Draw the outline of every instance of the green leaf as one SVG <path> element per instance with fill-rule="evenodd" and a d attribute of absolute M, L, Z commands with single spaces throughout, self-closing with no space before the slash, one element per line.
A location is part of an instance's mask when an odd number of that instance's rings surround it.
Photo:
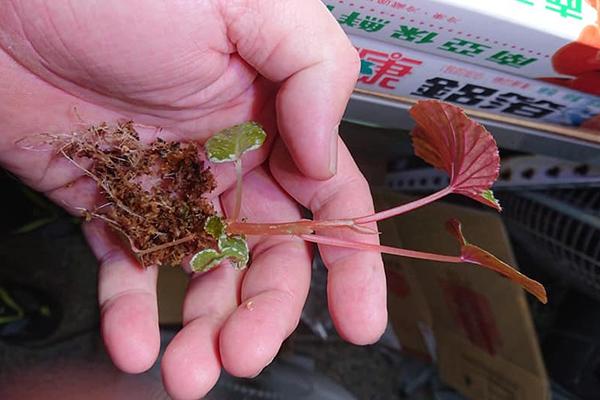
<path fill-rule="evenodd" d="M 209 270 L 213 268 L 219 264 L 225 257 L 220 253 L 213 249 L 208 248 L 201 251 L 195 254 L 190 262 L 191 267 L 194 272 L 204 272 Z"/>
<path fill-rule="evenodd" d="M 216 216 L 211 216 L 207 218 L 204 226 L 204 230 L 215 239 L 219 239 L 220 237 L 224 235 L 225 229 L 225 225 L 220 217 Z"/>
<path fill-rule="evenodd" d="M 484 203 L 500 211 L 502 210 L 502 208 L 498 200 L 496 199 L 492 190 L 489 189 L 484 191 L 479 195 L 485 200 Z"/>
<path fill-rule="evenodd" d="M 198 272 L 204 272 L 214 267 L 225 259 L 229 259 L 236 269 L 243 269 L 247 266 L 249 259 L 249 249 L 246 241 L 243 236 L 228 236 L 225 232 L 225 225 L 220 217 L 212 216 L 206 220 L 204 229 L 208 234 L 217 239 L 218 250 L 210 248 L 201 251 L 195 254 L 190 263 L 193 271 Z"/>
<path fill-rule="evenodd" d="M 212 162 L 219 163 L 230 162 L 238 160 L 243 153 L 259 148 L 264 142 L 266 138 L 266 133 L 258 123 L 254 122 L 246 122 L 220 131 L 208 140 L 205 145 L 205 149 L 208 159 Z"/>
<path fill-rule="evenodd" d="M 249 249 L 246 240 L 240 236 L 222 236 L 219 240 L 218 244 L 222 255 L 231 261 L 236 269 L 243 269 L 247 266 L 249 259 Z"/>

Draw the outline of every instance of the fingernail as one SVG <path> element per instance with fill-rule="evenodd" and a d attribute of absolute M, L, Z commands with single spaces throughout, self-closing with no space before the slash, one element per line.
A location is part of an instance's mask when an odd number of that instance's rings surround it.
<path fill-rule="evenodd" d="M 330 150 L 329 166 L 329 170 L 333 176 L 337 173 L 338 144 L 338 139 L 339 125 L 336 125 L 333 130 L 331 137 Z"/>

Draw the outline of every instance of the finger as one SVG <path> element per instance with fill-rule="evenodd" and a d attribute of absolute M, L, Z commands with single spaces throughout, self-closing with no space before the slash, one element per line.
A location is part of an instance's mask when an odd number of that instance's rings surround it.
<path fill-rule="evenodd" d="M 357 53 L 342 30 L 323 4 L 317 0 L 299 0 L 282 2 L 277 0 L 263 0 L 251 2 L 244 2 L 244 6 L 228 7 L 224 11 L 230 40 L 234 43 L 239 54 L 265 77 L 282 84 L 277 96 L 278 127 L 292 157 L 302 172 L 315 179 L 328 179 L 335 173 L 337 162 L 337 128 L 357 79 L 360 65 Z"/>
<path fill-rule="evenodd" d="M 221 366 L 219 351 L 218 336 L 221 327 L 224 321 L 238 305 L 239 284 L 243 275 L 240 271 L 236 271 L 229 265 L 221 265 L 220 267 L 206 273 L 194 276 L 189 285 L 183 307 L 184 327 L 169 344 L 161 362 L 161 367 L 164 384 L 169 394 L 176 399 L 193 399 L 202 398 L 216 383 L 219 377 Z"/>
<path fill-rule="evenodd" d="M 84 225 L 84 233 L 93 251 L 100 262 L 99 273 L 99 287 L 98 292 L 101 316 L 101 331 L 107 351 L 117 367 L 128 373 L 140 373 L 150 368 L 157 358 L 160 345 L 156 291 L 157 267 L 143 268 L 126 252 L 104 224 L 95 220 Z"/>
<path fill-rule="evenodd" d="M 340 335 L 351 342 L 358 344 L 372 343 L 381 336 L 387 323 L 385 276 L 381 257 L 379 253 L 323 246 L 319 246 L 322 257 L 328 269 L 328 298 L 331 315 Z M 312 211 L 315 219 L 332 219 L 356 217 L 371 214 L 374 209 L 368 185 L 342 141 L 340 139 L 338 159 L 338 174 L 327 181 L 312 180 L 304 176 L 289 160 L 287 150 L 280 141 L 275 144 L 270 162 L 271 172 L 280 185 L 300 203 Z M 376 235 L 363 234 L 346 229 L 342 230 L 329 229 L 326 234 L 351 240 L 377 244 L 379 241 Z"/>
<path fill-rule="evenodd" d="M 105 202 L 98 189 L 97 183 L 86 176 L 82 176 L 68 184 L 44 193 L 50 199 L 73 215 L 81 216 L 84 210 L 92 210 Z"/>
<path fill-rule="evenodd" d="M 308 246 L 297 238 L 286 236 L 271 236 L 252 239 L 252 263 L 246 273 L 241 289 L 241 304 L 233 313 L 224 325 L 220 335 L 220 352 L 223 365 L 231 374 L 242 377 L 256 376 L 276 355 L 282 343 L 293 331 L 298 324 L 302 308 L 307 296 L 310 280 L 311 254 Z M 246 176 L 244 183 L 244 201 L 241 215 L 251 221 L 289 221 L 301 218 L 298 207 L 264 170 L 257 169 Z M 230 191 L 224 197 L 223 201 L 225 209 L 233 209 L 233 195 Z"/>

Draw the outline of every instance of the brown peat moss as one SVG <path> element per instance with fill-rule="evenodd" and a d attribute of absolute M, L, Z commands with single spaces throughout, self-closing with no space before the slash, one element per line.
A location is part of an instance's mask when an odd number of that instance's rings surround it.
<path fill-rule="evenodd" d="M 111 126 L 106 123 L 91 127 L 70 137 L 68 141 L 62 143 L 59 152 L 94 180 L 105 200 L 93 210 L 84 210 L 83 215 L 87 220 L 98 219 L 105 221 L 114 231 L 122 236 L 142 265 L 180 265 L 185 257 L 192 255 L 202 249 L 215 246 L 215 240 L 204 232 L 204 224 L 207 217 L 216 214 L 207 196 L 216 186 L 211 172 L 198 157 L 199 149 L 195 143 L 166 142 L 160 139 L 145 145 L 140 140 L 132 121 Z"/>

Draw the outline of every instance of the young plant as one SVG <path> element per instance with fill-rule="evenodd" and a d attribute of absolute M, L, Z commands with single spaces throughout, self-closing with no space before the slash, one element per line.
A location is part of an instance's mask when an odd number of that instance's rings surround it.
<path fill-rule="evenodd" d="M 496 143 L 490 133 L 482 126 L 471 120 L 457 106 L 433 100 L 419 101 L 410 111 L 417 125 L 411 133 L 416 155 L 437 168 L 444 170 L 450 177 L 449 185 L 443 189 L 416 201 L 372 214 L 353 218 L 330 220 L 302 220 L 279 223 L 261 223 L 238 221 L 242 198 L 242 154 L 262 146 L 266 135 L 258 124 L 252 122 L 235 126 L 218 133 L 206 143 L 205 148 L 208 158 L 213 162 L 234 162 L 237 174 L 236 197 L 233 215 L 229 220 L 215 216 L 208 218 L 203 229 L 218 242 L 217 248 L 203 249 L 195 254 L 190 265 L 194 271 L 205 271 L 214 267 L 225 259 L 230 259 L 237 268 L 244 268 L 249 261 L 248 247 L 244 239 L 245 235 L 295 235 L 309 242 L 328 245 L 450 263 L 471 263 L 490 269 L 516 282 L 543 303 L 547 302 L 546 291 L 541 284 L 527 277 L 486 251 L 466 241 L 462 233 L 460 222 L 456 219 L 447 222 L 447 229 L 458 241 L 460 252 L 458 256 L 436 254 L 346 240 L 314 233 L 321 228 L 353 229 L 363 233 L 376 233 L 364 225 L 409 212 L 451 194 L 462 194 L 501 212 L 501 207 L 490 189 L 499 174 L 500 160 Z"/>
<path fill-rule="evenodd" d="M 236 198 L 234 211 L 231 220 L 237 221 L 241 209 L 242 187 L 242 154 L 260 148 L 265 140 L 266 134 L 260 125 L 254 122 L 247 122 L 221 131 L 209 139 L 205 144 L 206 153 L 209 160 L 214 163 L 220 163 L 233 162 L 235 166 L 236 178 Z"/>

